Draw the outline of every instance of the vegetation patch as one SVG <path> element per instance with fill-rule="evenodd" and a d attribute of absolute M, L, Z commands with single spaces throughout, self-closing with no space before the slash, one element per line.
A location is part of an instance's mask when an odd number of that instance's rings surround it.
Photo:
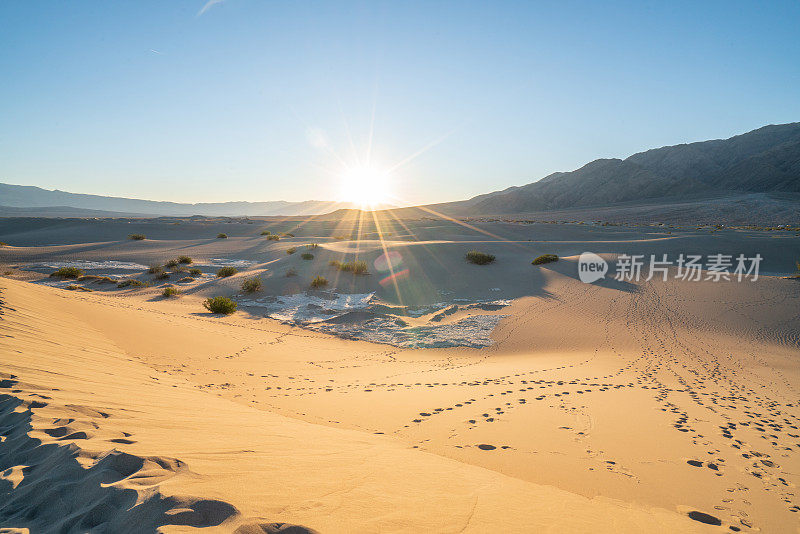
<path fill-rule="evenodd" d="M 306 244 L 306 248 L 309 249 L 314 249 L 318 248 L 319 245 L 316 243 L 312 243 L 310 244 Z"/>
<path fill-rule="evenodd" d="M 263 236 L 267 236 L 271 235 L 271 232 L 269 230 L 265 230 L 261 232 L 262 237 Z"/>
<path fill-rule="evenodd" d="M 223 267 L 217 271 L 217 277 L 229 277 L 234 275 L 237 274 L 238 270 L 234 267 L 230 266 L 225 266 L 227 267 Z"/>
<path fill-rule="evenodd" d="M 246 279 L 241 283 L 241 289 L 245 292 L 250 293 L 260 291 L 262 288 L 262 283 L 261 279 L 257 277 Z"/>
<path fill-rule="evenodd" d="M 151 265 L 148 269 L 148 273 L 151 274 L 158 274 L 162 272 L 163 272 L 163 268 L 159 265 Z"/>
<path fill-rule="evenodd" d="M 192 258 L 188 256 L 184 255 L 177 257 L 178 262 L 181 264 L 186 264 L 184 265 L 192 264 L 193 262 Z"/>
<path fill-rule="evenodd" d="M 281 237 L 275 234 L 270 234 L 268 235 L 267 236 L 267 240 L 272 241 L 279 241 Z"/>
<path fill-rule="evenodd" d="M 286 251 L 287 254 L 290 255 L 294 254 L 296 252 L 296 248 L 294 247 L 290 247 L 292 248 L 288 248 Z"/>
<path fill-rule="evenodd" d="M 366 262 L 361 260 L 354 261 L 348 262 L 342 262 L 333 260 L 329 262 L 329 265 L 334 267 L 341 271 L 347 272 L 351 272 L 354 274 L 369 274 Z"/>
<path fill-rule="evenodd" d="M 303 260 L 312 260 L 314 259 L 314 255 L 310 253 L 304 253 L 300 255 Z"/>
<path fill-rule="evenodd" d="M 489 264 L 495 261 L 495 256 L 493 255 L 482 252 L 476 250 L 472 250 L 467 253 L 465 257 L 467 262 L 479 265 L 484 265 Z"/>
<path fill-rule="evenodd" d="M 130 240 L 145 240 L 146 238 L 147 237 L 143 234 L 130 234 L 129 237 Z"/>
<path fill-rule="evenodd" d="M 534 259 L 532 262 L 533 265 L 541 265 L 558 261 L 559 257 L 554 254 L 543 254 Z"/>
<path fill-rule="evenodd" d="M 155 274 L 155 279 L 160 280 L 164 280 L 169 279 L 169 273 L 165 272 L 161 272 L 156 275 Z"/>
<path fill-rule="evenodd" d="M 327 286 L 328 282 L 328 280 L 324 277 L 319 275 L 314 277 L 311 281 L 310 286 L 313 288 L 321 288 Z"/>
<path fill-rule="evenodd" d="M 223 233 L 219 233 L 217 236 L 218 239 L 226 239 L 228 238 L 227 234 Z"/>
<path fill-rule="evenodd" d="M 178 266 L 179 262 L 177 259 L 170 259 L 165 263 L 165 267 L 168 268 L 173 268 L 177 266 Z"/>
<path fill-rule="evenodd" d="M 237 303 L 226 297 L 218 296 L 206 299 L 203 304 L 206 309 L 213 313 L 228 315 L 234 313 L 237 308 Z"/>
<path fill-rule="evenodd" d="M 128 279 L 117 282 L 117 288 L 136 287 L 144 287 L 148 285 L 141 281 L 134 279 Z"/>
<path fill-rule="evenodd" d="M 195 281 L 195 279 L 193 277 L 189 276 L 179 279 L 178 282 L 181 283 L 190 283 Z"/>
<path fill-rule="evenodd" d="M 76 284 L 71 284 L 67 286 L 66 287 L 67 290 L 74 290 L 87 292 L 91 292 L 93 290 Z"/>
<path fill-rule="evenodd" d="M 177 287 L 172 286 L 168 286 L 164 288 L 162 292 L 162 296 L 166 298 L 178 296 L 181 292 Z"/>
<path fill-rule="evenodd" d="M 189 269 L 189 275 L 197 277 L 202 276 L 202 272 L 200 269 L 196 268 L 191 268 L 193 269 Z"/>
<path fill-rule="evenodd" d="M 62 267 L 50 274 L 50 277 L 60 278 L 67 279 L 77 279 L 84 275 L 84 271 L 76 267 Z"/>
<path fill-rule="evenodd" d="M 290 268 L 286 271 L 285 276 L 288 277 L 293 277 L 298 275 L 297 270 L 293 268 Z"/>
<path fill-rule="evenodd" d="M 99 283 L 116 283 L 115 280 L 107 276 L 90 275 L 86 275 L 78 278 L 78 282 L 91 282 L 95 281 Z"/>

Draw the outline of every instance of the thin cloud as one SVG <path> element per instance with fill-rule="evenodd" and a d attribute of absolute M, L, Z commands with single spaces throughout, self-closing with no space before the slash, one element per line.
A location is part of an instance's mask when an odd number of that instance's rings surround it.
<path fill-rule="evenodd" d="M 202 8 L 197 14 L 198 17 L 201 16 L 208 10 L 212 7 L 218 4 L 220 4 L 225 0 L 208 0 Z"/>

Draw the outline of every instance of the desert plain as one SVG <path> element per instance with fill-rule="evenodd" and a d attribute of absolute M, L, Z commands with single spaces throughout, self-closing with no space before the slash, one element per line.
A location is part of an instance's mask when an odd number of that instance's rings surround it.
<path fill-rule="evenodd" d="M 589 223 L 341 216 L 325 218 L 0 219 L 0 339 L 0 532 L 393 532 L 800 532 L 800 280 L 793 276 L 800 253 L 797 231 L 685 225 L 605 225 Z M 716 254 L 762 256 L 758 279 L 688 281 L 669 276 L 616 281 L 612 274 L 620 255 Z M 578 280 L 578 257 L 589 250 L 612 265 L 607 277 L 589 285 Z M 204 309 L 204 299 L 228 296 L 240 305 L 227 317 Z M 487 266 L 466 263 L 464 254 L 474 249 L 496 256 Z M 82 278 L 61 280 L 49 275 L 62 266 L 80 266 Z M 365 261 L 367 274 L 338 270 L 334 262 Z M 257 276 L 262 289 L 245 295 L 241 282 Z M 193 262 L 147 272 L 183 255 Z M 542 254 L 558 254 L 558 262 L 531 265 Z M 314 275 L 327 278 L 325 287 L 310 288 Z M 215 276 L 224 265 L 237 269 L 231 277 Z M 178 288 L 178 296 L 163 297 L 167 285 Z"/>

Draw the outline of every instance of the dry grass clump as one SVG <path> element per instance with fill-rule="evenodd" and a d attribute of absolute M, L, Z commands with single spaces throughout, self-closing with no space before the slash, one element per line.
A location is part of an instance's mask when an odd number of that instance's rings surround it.
<path fill-rule="evenodd" d="M 319 275 L 314 277 L 311 281 L 310 286 L 313 288 L 319 288 L 327 286 L 328 282 L 328 280 L 324 277 Z"/>
<path fill-rule="evenodd" d="M 178 282 L 179 283 L 190 283 L 195 281 L 195 279 L 193 277 L 189 276 L 179 279 Z"/>
<path fill-rule="evenodd" d="M 191 257 L 184 255 L 182 255 L 177 258 L 178 263 L 187 265 L 193 263 L 193 261 Z"/>
<path fill-rule="evenodd" d="M 67 279 L 77 279 L 84 275 L 84 271 L 76 267 L 62 267 L 50 274 L 50 277 L 60 278 Z"/>
<path fill-rule="evenodd" d="M 495 261 L 495 256 L 490 254 L 484 253 L 476 250 L 472 250 L 467 253 L 465 257 L 467 262 L 479 265 L 484 265 L 489 264 Z"/>
<path fill-rule="evenodd" d="M 219 233 L 217 236 L 218 239 L 226 239 L 228 238 L 227 234 L 223 233 Z"/>
<path fill-rule="evenodd" d="M 172 286 L 168 286 L 163 289 L 162 294 L 163 297 L 167 298 L 177 296 L 182 292 L 176 287 Z"/>
<path fill-rule="evenodd" d="M 309 249 L 314 249 L 318 248 L 319 245 L 316 243 L 312 243 L 310 244 L 306 244 L 306 248 Z"/>
<path fill-rule="evenodd" d="M 70 290 L 74 290 L 88 292 L 92 292 L 92 289 L 88 288 L 75 284 L 71 284 L 65 287 L 65 289 Z"/>
<path fill-rule="evenodd" d="M 148 269 L 147 273 L 152 274 L 158 274 L 162 272 L 163 272 L 163 268 L 159 265 L 151 265 Z"/>
<path fill-rule="evenodd" d="M 237 308 L 237 303 L 229 298 L 221 296 L 207 298 L 203 304 L 206 309 L 213 313 L 228 315 L 234 313 Z"/>
<path fill-rule="evenodd" d="M 173 268 L 178 266 L 179 262 L 177 259 L 170 259 L 165 263 L 165 267 L 168 268 Z"/>
<path fill-rule="evenodd" d="M 143 234 L 131 234 L 128 236 L 130 240 L 145 240 L 146 238 L 147 237 Z"/>
<path fill-rule="evenodd" d="M 225 266 L 227 267 L 223 267 L 217 271 L 217 277 L 229 277 L 234 275 L 237 274 L 238 270 L 234 267 L 230 266 Z"/>
<path fill-rule="evenodd" d="M 267 236 L 267 240 L 272 241 L 279 241 L 281 237 L 275 234 L 270 234 L 268 235 Z"/>
<path fill-rule="evenodd" d="M 86 275 L 78 278 L 77 280 L 80 282 L 91 282 L 95 281 L 99 283 L 115 283 L 117 281 L 107 276 L 90 275 Z"/>
<path fill-rule="evenodd" d="M 189 269 L 189 274 L 192 276 L 197 277 L 202 276 L 202 271 L 198 268 L 191 268 L 193 269 Z"/>
<path fill-rule="evenodd" d="M 314 259 L 314 255 L 310 253 L 304 253 L 300 255 L 303 260 L 312 260 Z"/>
<path fill-rule="evenodd" d="M 251 293 L 259 291 L 262 289 L 262 283 L 261 279 L 257 277 L 246 279 L 242 282 L 241 288 L 244 292 Z"/>
<path fill-rule="evenodd" d="M 0 242 L 0 247 L 3 247 L 10 246 L 9 244 L 4 242 Z"/>
<path fill-rule="evenodd" d="M 144 287 L 148 285 L 141 281 L 134 279 L 128 279 L 117 282 L 117 288 L 136 287 Z"/>
<path fill-rule="evenodd" d="M 260 235 L 264 236 L 268 236 L 272 234 L 271 233 L 269 230 L 263 230 Z"/>
<path fill-rule="evenodd" d="M 540 265 L 555 262 L 557 262 L 559 258 L 556 254 L 543 254 L 534 259 L 532 262 L 533 265 Z"/>
<path fill-rule="evenodd" d="M 296 251 L 296 247 L 290 247 L 292 248 L 288 248 L 286 251 L 287 254 L 290 255 L 294 254 Z"/>

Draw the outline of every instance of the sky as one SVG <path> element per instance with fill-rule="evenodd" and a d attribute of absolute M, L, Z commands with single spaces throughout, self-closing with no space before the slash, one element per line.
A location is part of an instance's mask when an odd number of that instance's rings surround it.
<path fill-rule="evenodd" d="M 332 199 L 340 192 L 339 176 L 369 160 L 369 166 L 388 172 L 395 204 L 456 200 L 537 180 L 553 172 L 573 170 L 596 158 L 623 157 L 654 147 L 730 136 L 770 124 L 800 121 L 800 2 L 644 2 L 595 2 L 297 1 L 253 0 L 90 2 L 0 2 L 0 181 L 83 193 L 190 202 Z"/>

